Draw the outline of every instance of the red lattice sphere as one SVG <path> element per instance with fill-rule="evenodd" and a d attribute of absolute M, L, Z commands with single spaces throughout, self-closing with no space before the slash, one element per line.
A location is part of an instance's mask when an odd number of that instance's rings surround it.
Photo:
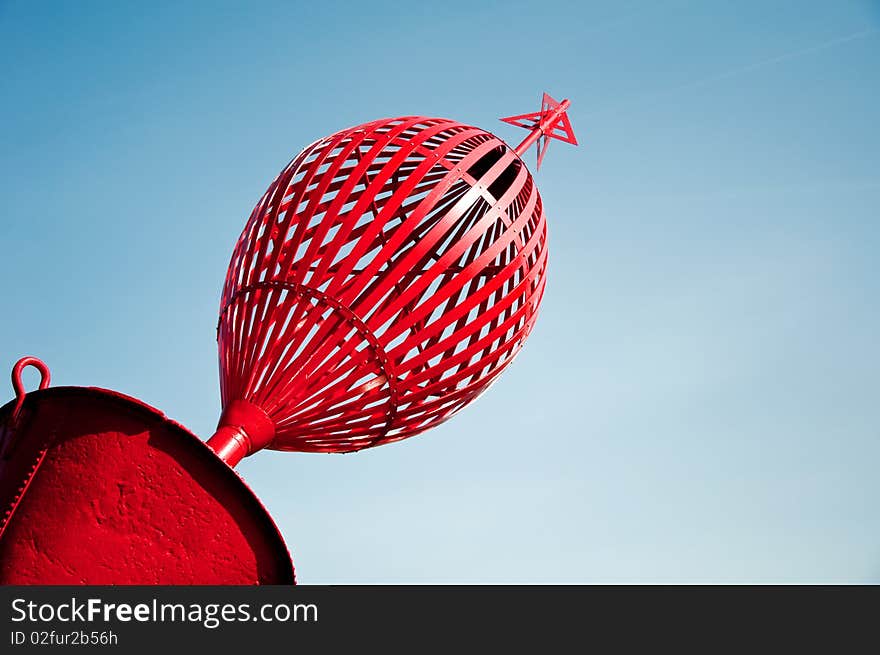
<path fill-rule="evenodd" d="M 281 172 L 257 204 L 235 248 L 223 290 L 218 335 L 223 405 L 242 399 L 262 408 L 276 426 L 270 449 L 343 453 L 402 439 L 442 422 L 483 392 L 514 358 L 533 326 L 544 288 L 547 262 L 546 223 L 540 197 L 531 174 L 517 154 L 499 138 L 478 128 L 439 118 L 403 117 L 380 120 L 344 130 L 309 145 Z"/>

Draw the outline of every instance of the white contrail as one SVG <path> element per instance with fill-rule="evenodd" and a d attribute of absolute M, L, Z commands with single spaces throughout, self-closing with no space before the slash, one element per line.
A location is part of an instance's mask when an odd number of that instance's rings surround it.
<path fill-rule="evenodd" d="M 619 111 L 628 106 L 667 95 L 685 89 L 699 86 L 738 75 L 781 62 L 790 60 L 856 40 L 869 37 L 880 33 L 880 29 L 874 28 L 853 33 L 831 39 L 813 46 L 789 52 L 751 64 L 710 76 L 657 91 L 620 106 L 607 108 L 587 113 L 587 117 L 610 111 Z"/>

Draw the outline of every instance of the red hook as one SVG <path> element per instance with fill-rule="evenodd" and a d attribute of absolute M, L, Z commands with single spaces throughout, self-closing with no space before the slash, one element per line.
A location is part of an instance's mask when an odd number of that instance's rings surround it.
<path fill-rule="evenodd" d="M 41 359 L 31 356 L 26 356 L 17 361 L 13 367 L 11 376 L 12 384 L 16 397 L 16 404 L 13 410 L 12 417 L 12 423 L 16 422 L 25 399 L 26 395 L 22 381 L 21 376 L 23 369 L 28 366 L 33 366 L 40 372 L 41 376 L 39 387 L 40 391 L 49 387 L 51 377 L 48 366 Z"/>

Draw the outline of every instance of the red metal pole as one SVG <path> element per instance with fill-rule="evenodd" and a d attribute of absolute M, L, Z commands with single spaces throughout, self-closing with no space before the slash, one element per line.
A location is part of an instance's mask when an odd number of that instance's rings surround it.
<path fill-rule="evenodd" d="M 216 431 L 206 444 L 231 467 L 235 467 L 242 458 L 268 446 L 274 438 L 276 433 L 275 422 L 258 406 L 245 400 L 234 400 L 226 406 L 222 414 Z"/>
<path fill-rule="evenodd" d="M 569 99 L 564 99 L 554 110 L 546 115 L 532 130 L 520 144 L 516 147 L 515 152 L 521 157 L 535 141 L 545 134 L 545 131 L 552 130 L 559 118 L 567 109 L 571 104 Z"/>

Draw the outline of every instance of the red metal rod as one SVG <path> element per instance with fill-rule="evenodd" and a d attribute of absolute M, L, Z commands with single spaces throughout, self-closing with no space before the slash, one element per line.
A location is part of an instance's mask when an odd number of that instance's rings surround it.
<path fill-rule="evenodd" d="M 16 395 L 16 403 L 12 415 L 12 423 L 17 421 L 25 399 L 26 395 L 21 377 L 24 368 L 28 366 L 33 366 L 40 372 L 41 378 L 39 385 L 40 391 L 49 387 L 51 375 L 48 366 L 41 360 L 32 356 L 27 356 L 22 358 L 14 365 L 11 376 L 13 388 Z"/>
<path fill-rule="evenodd" d="M 244 400 L 234 400 L 226 406 L 222 414 L 216 431 L 206 444 L 231 467 L 235 467 L 242 458 L 268 446 L 275 437 L 276 429 L 275 424 L 260 407 Z"/>
<path fill-rule="evenodd" d="M 552 130 L 561 115 L 567 110 L 571 103 L 569 99 L 564 99 L 553 111 L 547 114 L 541 120 L 532 130 L 520 144 L 516 147 L 515 152 L 521 157 L 535 141 L 545 134 L 546 131 Z"/>

